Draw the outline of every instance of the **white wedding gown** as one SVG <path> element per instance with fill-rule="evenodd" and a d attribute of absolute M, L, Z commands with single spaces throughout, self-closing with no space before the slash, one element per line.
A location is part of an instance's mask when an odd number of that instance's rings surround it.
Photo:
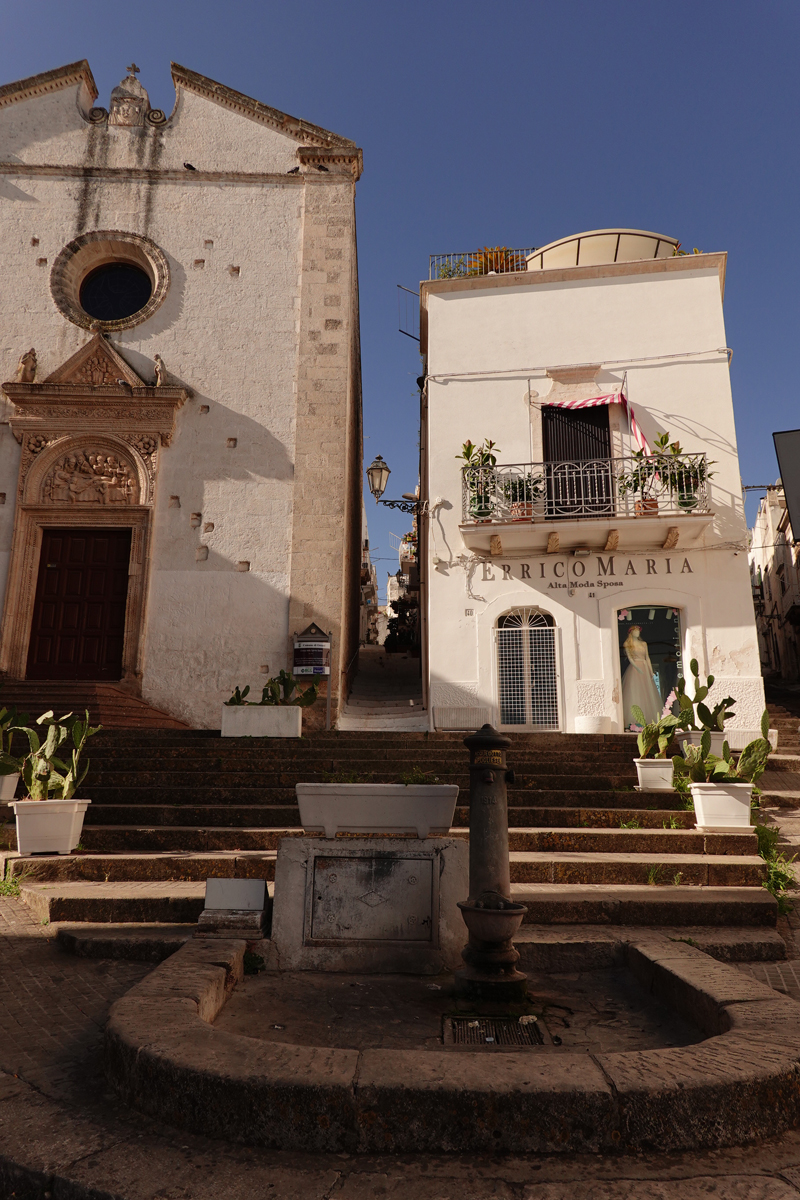
<path fill-rule="evenodd" d="M 629 663 L 622 680 L 623 720 L 626 729 L 632 724 L 637 724 L 631 712 L 632 705 L 638 705 L 644 715 L 647 722 L 654 722 L 659 719 L 663 706 L 661 697 L 655 683 L 646 643 L 640 640 L 625 650 Z"/>

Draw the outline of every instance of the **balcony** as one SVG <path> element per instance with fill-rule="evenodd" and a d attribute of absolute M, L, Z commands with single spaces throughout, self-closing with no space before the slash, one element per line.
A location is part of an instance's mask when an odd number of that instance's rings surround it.
<path fill-rule="evenodd" d="M 514 464 L 465 468 L 462 473 L 462 538 L 469 549 L 477 553 L 498 552 L 491 539 L 499 536 L 503 552 L 551 552 L 581 548 L 612 550 L 657 548 L 670 549 L 694 543 L 713 520 L 708 493 L 708 465 L 705 453 L 622 457 L 609 459 Z"/>
<path fill-rule="evenodd" d="M 506 247 L 486 247 L 478 250 L 434 255 L 429 255 L 429 280 L 474 277 L 492 274 L 523 272 L 527 270 L 527 258 L 535 252 L 536 247 L 513 249 Z"/>

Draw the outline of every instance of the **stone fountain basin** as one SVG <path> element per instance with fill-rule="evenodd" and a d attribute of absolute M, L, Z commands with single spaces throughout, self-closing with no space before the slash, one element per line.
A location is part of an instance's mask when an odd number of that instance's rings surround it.
<path fill-rule="evenodd" d="M 699 1028 L 704 1040 L 688 1045 L 607 1053 L 518 1051 L 487 1055 L 424 1049 L 346 1048 L 265 1041 L 212 1026 L 234 988 L 243 978 L 244 941 L 192 941 L 157 968 L 113 1006 L 104 1036 L 107 1075 L 127 1103 L 171 1125 L 217 1138 L 274 1148 L 348 1152 L 593 1152 L 690 1149 L 729 1145 L 772 1137 L 800 1124 L 800 1006 L 737 969 L 712 959 L 698 949 L 655 933 L 630 938 L 621 927 L 606 949 L 656 999 Z"/>

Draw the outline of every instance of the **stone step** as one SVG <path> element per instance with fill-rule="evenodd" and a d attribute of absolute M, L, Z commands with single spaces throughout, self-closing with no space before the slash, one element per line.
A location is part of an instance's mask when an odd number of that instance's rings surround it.
<path fill-rule="evenodd" d="M 188 728 L 185 723 L 112 684 L 83 682 L 45 681 L 21 681 L 7 680 L 3 683 L 2 702 L 4 706 L 15 705 L 33 717 L 52 709 L 59 713 L 88 711 L 92 724 L 101 724 L 107 729 L 139 729 L 143 731 L 182 731 Z"/>
<path fill-rule="evenodd" d="M 545 925 L 523 924 L 513 941 L 520 954 L 519 968 L 524 971 L 549 973 L 579 971 L 617 966 L 620 937 L 632 942 L 653 933 L 652 927 L 633 926 L 624 928 L 593 925 Z M 778 961 L 786 958 L 786 944 L 775 928 L 754 926 L 732 927 L 676 926 L 660 926 L 658 932 L 670 941 L 691 944 L 716 959 L 725 962 Z"/>
<path fill-rule="evenodd" d="M 719 854 L 712 855 L 675 852 L 575 851 L 538 851 L 514 850 L 510 852 L 511 879 L 516 883 L 570 885 L 577 884 L 677 886 L 759 887 L 765 873 L 765 863 L 756 855 Z M 188 852 L 170 851 L 103 853 L 9 858 L 7 871 L 24 885 L 60 886 L 62 882 L 137 882 L 200 881 L 212 876 L 274 879 L 276 850 L 238 849 Z"/>
<path fill-rule="evenodd" d="M 524 923 L 534 925 L 666 926 L 715 928 L 722 927 L 748 927 L 775 928 L 778 914 L 777 902 L 763 887 L 631 886 L 609 885 L 570 885 L 513 883 L 512 896 L 528 905 Z"/>
<path fill-rule="evenodd" d="M 299 826 L 299 810 L 293 794 L 285 805 L 174 806 L 169 804 L 111 805 L 93 803 L 87 810 L 83 831 L 98 827 L 117 827 L 124 826 L 145 828 L 187 826 L 207 828 L 293 828 Z M 565 807 L 513 806 L 509 808 L 509 825 L 513 827 L 536 828 L 621 828 L 623 823 L 638 822 L 638 827 L 647 829 L 692 828 L 696 825 L 693 811 L 660 808 L 655 803 L 646 808 L 616 807 L 608 804 L 595 807 Z M 470 809 L 465 805 L 456 805 L 453 826 L 468 826 Z M 8 806 L 0 806 L 0 820 L 13 820 L 13 814 Z M 611 800 L 631 803 L 631 793 L 625 793 L 620 796 L 612 795 Z M 656 799 L 662 804 L 661 794 L 652 797 L 648 792 L 647 800 Z M 606 799 L 607 793 L 599 793 L 600 799 Z"/>
<path fill-rule="evenodd" d="M 514 883 L 569 885 L 579 884 L 626 885 L 717 887 L 759 887 L 766 873 L 764 860 L 756 855 L 696 855 L 675 853 L 561 852 L 556 853 L 516 851 L 510 854 L 511 878 Z"/>
<path fill-rule="evenodd" d="M 749 855 L 755 853 L 756 845 L 754 834 L 704 834 L 692 829 L 678 830 L 661 828 L 637 829 L 568 827 L 552 828 L 526 828 L 510 827 L 509 832 L 509 849 L 554 853 L 580 851 L 660 854 L 667 853 L 730 855 Z M 81 836 L 81 846 L 85 851 L 110 853 L 127 852 L 179 851 L 191 852 L 276 850 L 282 837 L 300 833 L 299 826 L 275 828 L 261 826 L 241 827 L 221 827 L 196 825 L 144 827 L 143 826 L 85 826 Z M 468 837 L 468 827 L 462 825 L 451 828 L 452 836 Z"/>
<path fill-rule="evenodd" d="M 7 875 L 18 879 L 22 890 L 29 885 L 58 888 L 67 883 L 108 883 L 155 884 L 204 882 L 209 877 L 274 879 L 276 850 L 245 851 L 181 852 L 177 851 L 82 854 L 74 853 L 68 856 L 46 855 L 8 858 L 6 867 Z"/>
<path fill-rule="evenodd" d="M 44 925 L 59 922 L 111 922 L 118 923 L 137 922 L 175 924 L 195 922 L 204 906 L 205 882 L 63 882 L 56 884 L 31 883 L 26 881 L 21 886 L 21 896 L 35 917 Z"/>
<path fill-rule="evenodd" d="M 120 959 L 157 964 L 178 950 L 193 936 L 197 924 L 87 924 L 60 924 L 57 933 L 58 943 L 64 950 L 78 957 L 97 959 Z"/>
<path fill-rule="evenodd" d="M 412 756 L 405 750 L 393 751 L 378 747 L 354 749 L 334 755 L 330 750 L 315 749 L 303 754 L 294 751 L 274 752 L 268 749 L 253 748 L 252 743 L 248 749 L 210 752 L 204 757 L 193 753 L 165 754 L 154 748 L 148 761 L 143 764 L 141 751 L 129 746 L 113 754 L 99 755 L 92 753 L 89 780 L 109 771 L 122 772 L 156 771 L 165 774 L 224 772 L 235 771 L 239 773 L 261 770 L 369 770 L 379 766 L 396 768 L 443 769 L 466 772 L 469 765 L 468 754 L 450 749 L 424 747 Z M 525 751 L 514 757 L 513 767 L 517 774 L 529 771 L 550 775 L 567 774 L 591 770 L 624 771 L 635 779 L 636 772 L 632 757 L 622 751 L 612 754 L 571 752 L 560 755 L 541 754 Z M 789 767 L 796 765 L 797 756 L 787 755 L 778 759 Z"/>

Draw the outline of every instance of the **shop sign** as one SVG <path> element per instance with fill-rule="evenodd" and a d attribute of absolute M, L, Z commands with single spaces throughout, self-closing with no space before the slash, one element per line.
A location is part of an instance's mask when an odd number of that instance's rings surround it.
<path fill-rule="evenodd" d="M 520 562 L 508 563 L 483 561 L 482 582 L 498 581 L 503 582 L 521 581 L 540 584 L 548 590 L 564 590 L 572 593 L 579 588 L 591 598 L 610 589 L 620 589 L 633 578 L 694 574 L 688 557 L 627 557 L 623 555 L 598 555 L 585 558 L 561 558 L 545 559 L 534 562 Z"/>

